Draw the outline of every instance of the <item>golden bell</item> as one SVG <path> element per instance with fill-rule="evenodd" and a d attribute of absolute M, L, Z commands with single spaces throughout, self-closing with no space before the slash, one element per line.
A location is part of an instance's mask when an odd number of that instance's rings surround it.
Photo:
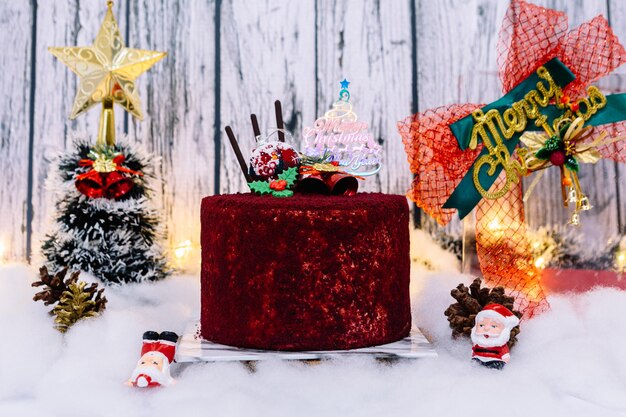
<path fill-rule="evenodd" d="M 584 211 L 591 210 L 593 207 L 590 203 L 588 198 L 589 197 L 585 196 L 580 200 L 580 210 Z"/>
<path fill-rule="evenodd" d="M 575 213 L 573 213 L 568 224 L 571 225 L 576 226 L 580 226 L 580 220 L 579 215 L 576 211 Z"/>

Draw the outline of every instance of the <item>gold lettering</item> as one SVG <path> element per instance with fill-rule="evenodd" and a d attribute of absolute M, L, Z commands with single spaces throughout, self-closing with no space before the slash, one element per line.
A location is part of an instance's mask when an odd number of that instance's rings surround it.
<path fill-rule="evenodd" d="M 483 197 L 491 199 L 499 198 L 509 190 L 512 183 L 518 183 L 520 177 L 526 174 L 527 168 L 524 163 L 512 158 L 510 153 L 503 139 L 511 139 L 515 134 L 525 130 L 529 120 L 535 120 L 536 125 L 547 128 L 547 117 L 541 114 L 540 108 L 546 107 L 555 96 L 560 95 L 560 90 L 545 67 L 541 67 L 537 70 L 537 74 L 541 80 L 537 84 L 537 90 L 531 90 L 520 100 L 514 103 L 501 114 L 495 109 L 489 110 L 486 114 L 481 110 L 476 110 L 472 113 L 474 124 L 469 145 L 469 149 L 476 149 L 479 139 L 488 150 L 488 154 L 481 156 L 474 165 L 473 177 L 476 188 Z M 507 181 L 502 188 L 491 193 L 483 188 L 478 177 L 481 169 L 485 167 L 488 175 L 493 176 L 498 166 L 502 166 L 506 173 Z"/>
<path fill-rule="evenodd" d="M 523 99 L 515 102 L 501 114 L 497 109 L 492 109 L 485 113 L 479 109 L 475 110 L 472 114 L 474 122 L 469 144 L 469 149 L 476 149 L 479 141 L 483 143 L 488 153 L 478 158 L 473 168 L 473 179 L 476 188 L 483 198 L 494 199 L 499 198 L 509 191 L 511 184 L 518 183 L 521 177 L 527 174 L 527 170 L 523 156 L 526 152 L 525 148 L 517 150 L 521 159 L 512 158 L 511 154 L 503 141 L 512 138 L 516 133 L 523 132 L 527 127 L 529 120 L 534 120 L 535 126 L 543 128 L 549 135 L 558 130 L 558 126 L 563 120 L 572 118 L 574 114 L 567 104 L 568 100 L 562 101 L 563 93 L 560 87 L 555 83 L 548 70 L 544 67 L 539 67 L 536 72 L 540 80 L 536 85 L 536 89 L 526 93 Z M 590 86 L 587 91 L 589 97 L 578 100 L 578 108 L 575 114 L 586 121 L 600 109 L 606 106 L 606 98 L 596 87 Z M 497 167 L 501 165 L 506 174 L 506 184 L 499 189 L 491 192 L 483 187 L 479 180 L 480 169 L 486 169 L 486 173 L 491 176 L 495 175 Z M 541 108 L 547 107 L 551 102 L 555 103 L 557 108 L 565 110 L 564 114 L 556 118 L 550 127 L 547 116 L 541 113 Z"/>

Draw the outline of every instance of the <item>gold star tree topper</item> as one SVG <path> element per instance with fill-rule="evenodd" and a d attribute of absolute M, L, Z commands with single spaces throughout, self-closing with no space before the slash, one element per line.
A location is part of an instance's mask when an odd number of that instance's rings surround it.
<path fill-rule="evenodd" d="M 115 139 L 113 103 L 120 105 L 129 113 L 141 120 L 143 116 L 139 94 L 135 85 L 135 80 L 157 62 L 164 58 L 166 53 L 162 52 L 143 50 L 125 47 L 118 25 L 112 11 L 113 1 L 107 1 L 108 10 L 93 45 L 86 47 L 50 47 L 49 51 L 80 77 L 78 89 L 74 102 L 70 119 L 74 119 L 98 103 L 103 103 L 97 145 L 115 145 Z"/>

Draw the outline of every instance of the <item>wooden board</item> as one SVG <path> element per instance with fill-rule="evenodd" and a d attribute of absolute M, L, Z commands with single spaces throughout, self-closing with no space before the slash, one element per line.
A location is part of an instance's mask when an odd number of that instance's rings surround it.
<path fill-rule="evenodd" d="M 220 126 L 219 135 L 213 139 L 220 141 L 220 193 L 249 192 L 248 188 L 224 131 L 225 126 L 230 125 L 238 139 L 244 158 L 248 159 L 251 150 L 255 145 L 254 136 L 250 122 L 251 112 L 257 115 L 262 133 L 276 128 L 274 100 L 281 99 L 286 128 L 295 133 L 296 145 L 304 122 L 315 119 L 315 3 L 311 1 L 299 1 L 285 2 L 281 0 L 233 0 L 221 2 L 220 98 Z"/>
<path fill-rule="evenodd" d="M 129 44 L 137 48 L 166 51 L 169 55 L 140 78 L 141 99 L 146 116 L 143 121 L 131 120 L 129 139 L 136 140 L 162 159 L 155 161 L 157 177 L 155 204 L 159 210 L 167 233 L 169 247 L 175 247 L 185 240 L 190 240 L 195 251 L 199 245 L 200 229 L 200 201 L 203 196 L 213 194 L 215 190 L 215 161 L 213 134 L 215 115 L 215 51 L 213 39 L 215 32 L 215 1 L 173 1 L 133 0 L 130 5 L 129 15 L 130 27 Z"/>
<path fill-rule="evenodd" d="M 34 264 L 40 263 L 40 252 L 41 241 L 49 229 L 55 212 L 54 205 L 55 197 L 45 186 L 56 156 L 70 146 L 74 135 L 87 136 L 92 137 L 95 142 L 99 121 L 100 113 L 97 109 L 92 110 L 72 121 L 69 117 L 76 92 L 77 76 L 51 54 L 47 48 L 53 46 L 87 46 L 93 43 L 106 12 L 106 7 L 86 7 L 89 1 L 59 2 L 39 1 L 37 11 L 37 22 L 36 81 L 33 154 L 34 165 L 33 192 L 34 215 L 32 223 L 33 234 L 31 238 Z M 125 0 L 117 0 L 113 7 L 122 33 L 126 30 Z M 121 133 L 124 127 L 122 113 L 118 107 L 116 111 L 116 130 Z"/>
<path fill-rule="evenodd" d="M 411 15 L 409 2 L 374 2 L 362 0 L 347 2 L 339 2 L 332 0 L 319 0 L 317 4 L 317 110 L 316 115 L 322 116 L 338 98 L 340 80 L 347 78 L 350 82 L 351 102 L 358 117 L 370 125 L 370 131 L 383 147 L 383 169 L 375 176 L 369 177 L 360 183 L 360 190 L 399 194 L 405 194 L 410 186 L 412 179 L 401 138 L 397 130 L 396 123 L 411 113 L 412 95 L 412 66 Z M 308 125 L 312 124 L 314 120 L 309 118 Z"/>
<path fill-rule="evenodd" d="M 30 2 L 18 1 L 20 2 L 5 2 L 0 8 L 2 18 L 0 20 L 0 42 L 4 47 L 0 59 L 0 80 L 3 86 L 0 96 L 2 103 L 0 110 L 0 160 L 3 176 L 0 187 L 0 254 L 0 261 L 7 259 L 24 259 L 26 255 L 26 212 L 28 188 L 30 121 L 32 116 L 30 95 L 33 87 L 30 82 L 31 77 L 32 53 L 33 8 Z"/>

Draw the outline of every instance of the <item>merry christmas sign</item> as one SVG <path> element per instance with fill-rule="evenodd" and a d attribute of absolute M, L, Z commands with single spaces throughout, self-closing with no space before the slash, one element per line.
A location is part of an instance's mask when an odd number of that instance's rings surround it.
<path fill-rule="evenodd" d="M 320 158 L 328 151 L 332 156 L 332 161 L 337 161 L 346 173 L 362 176 L 375 175 L 381 168 L 381 159 L 382 149 L 368 129 L 368 123 L 359 120 L 350 101 L 350 94 L 348 90 L 349 82 L 345 78 L 342 82 L 338 100 L 332 104 L 332 108 L 321 117 L 319 117 L 311 127 L 304 127 L 303 132 L 304 154 L 311 157 Z"/>

